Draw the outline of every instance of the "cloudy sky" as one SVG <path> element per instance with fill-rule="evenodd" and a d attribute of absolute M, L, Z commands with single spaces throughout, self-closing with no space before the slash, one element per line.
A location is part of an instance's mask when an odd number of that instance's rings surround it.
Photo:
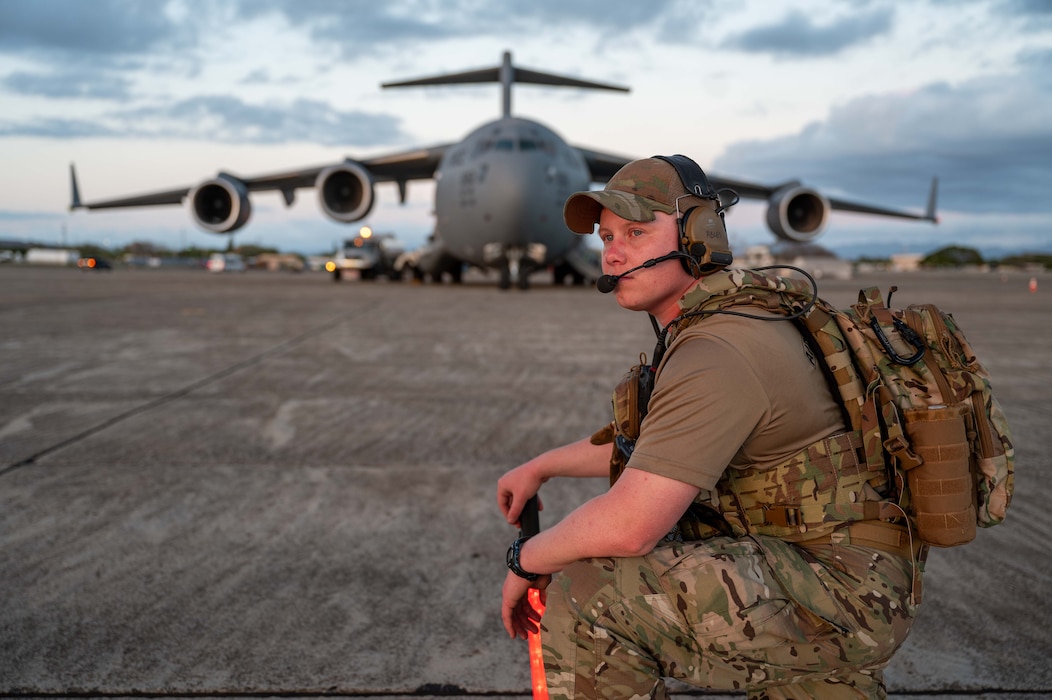
<path fill-rule="evenodd" d="M 748 0 L 732 3 L 697 0 L 535 0 L 526 4 L 493 0 L 157 0 L 0 0 L 0 238 L 26 238 L 51 243 L 151 241 L 173 247 L 222 244 L 224 239 L 198 230 L 183 207 L 69 214 L 69 163 L 76 162 L 82 197 L 88 201 L 195 184 L 221 170 L 251 175 L 454 141 L 501 113 L 498 85 L 381 89 L 382 82 L 497 65 L 507 49 L 517 66 L 623 85 L 629 94 L 521 85 L 513 90 L 513 112 L 553 127 L 570 143 L 633 157 L 682 151 L 714 173 L 772 183 L 795 178 L 826 192 L 866 202 L 921 211 L 932 176 L 940 177 L 939 226 L 835 213 L 822 244 L 848 255 L 867 250 L 926 252 L 953 243 L 975 246 L 991 256 L 1007 250 L 1052 250 L 1052 3 L 1047 0 Z M 312 193 L 302 192 L 290 209 L 277 194 L 253 195 L 253 218 L 235 239 L 312 254 L 358 229 L 324 220 Z M 411 183 L 408 204 L 399 206 L 394 186 L 378 187 L 379 202 L 366 223 L 417 245 L 431 228 L 432 183 Z M 727 219 L 735 245 L 769 242 L 761 203 L 742 203 Z"/>

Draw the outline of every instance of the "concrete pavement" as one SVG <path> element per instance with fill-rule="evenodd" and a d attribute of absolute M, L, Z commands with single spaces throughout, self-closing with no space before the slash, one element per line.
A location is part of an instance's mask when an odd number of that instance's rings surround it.
<path fill-rule="evenodd" d="M 495 509 L 494 482 L 503 471 L 550 447 L 587 435 L 608 420 L 610 388 L 654 341 L 648 321 L 592 290 L 539 285 L 529 292 L 500 292 L 490 283 L 421 287 L 382 282 L 332 284 L 325 275 L 250 272 L 240 275 L 118 269 L 107 273 L 0 266 L 0 696 L 182 696 L 525 697 L 530 684 L 525 644 L 507 639 L 498 620 L 504 551 L 514 534 Z M 1006 525 L 985 531 L 968 547 L 933 551 L 925 581 L 925 601 L 911 636 L 886 673 L 893 697 L 1052 697 L 1052 601 L 1052 509 L 1048 507 L 1052 408 L 1052 275 L 1028 292 L 1028 274 L 925 273 L 822 282 L 822 296 L 846 306 L 861 286 L 898 284 L 895 305 L 931 301 L 954 313 L 993 375 L 995 389 L 1015 430 L 1019 466 L 1015 499 Z M 551 482 L 543 489 L 542 527 L 601 489 L 603 484 Z"/>

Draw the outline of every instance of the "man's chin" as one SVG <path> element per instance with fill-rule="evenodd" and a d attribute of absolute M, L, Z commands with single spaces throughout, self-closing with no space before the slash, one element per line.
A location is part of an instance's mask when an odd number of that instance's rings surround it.
<path fill-rule="evenodd" d="M 614 295 L 619 305 L 628 310 L 639 311 L 645 310 L 644 302 L 629 288 L 622 287 L 620 284 L 615 290 Z"/>

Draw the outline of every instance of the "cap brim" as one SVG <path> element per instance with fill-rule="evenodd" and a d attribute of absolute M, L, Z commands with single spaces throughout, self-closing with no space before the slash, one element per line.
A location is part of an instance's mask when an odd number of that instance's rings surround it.
<path fill-rule="evenodd" d="M 598 192 L 578 192 L 568 198 L 564 206 L 564 219 L 569 229 L 575 233 L 588 234 L 593 232 L 595 223 L 598 222 L 602 207 L 598 200 L 595 196 Z"/>
<path fill-rule="evenodd" d="M 584 234 L 591 233 L 599 220 L 602 209 L 607 208 L 622 218 L 630 221 L 649 222 L 655 219 L 654 211 L 672 214 L 675 207 L 670 207 L 640 196 L 615 190 L 597 191 L 579 192 L 569 197 L 564 206 L 564 219 L 569 229 L 574 232 Z"/>

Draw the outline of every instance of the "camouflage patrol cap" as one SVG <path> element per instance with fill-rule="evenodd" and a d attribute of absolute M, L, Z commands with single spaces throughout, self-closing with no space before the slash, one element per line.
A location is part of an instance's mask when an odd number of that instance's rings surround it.
<path fill-rule="evenodd" d="M 603 190 L 578 192 L 570 196 L 564 206 L 564 220 L 571 231 L 584 234 L 591 233 L 600 216 L 605 207 L 626 220 L 641 222 L 654 221 L 656 211 L 673 215 L 676 211 L 676 199 L 689 194 L 674 166 L 658 158 L 645 158 L 628 163 L 612 176 Z M 680 201 L 679 208 L 681 212 L 703 202 L 697 197 L 692 195 Z"/>

